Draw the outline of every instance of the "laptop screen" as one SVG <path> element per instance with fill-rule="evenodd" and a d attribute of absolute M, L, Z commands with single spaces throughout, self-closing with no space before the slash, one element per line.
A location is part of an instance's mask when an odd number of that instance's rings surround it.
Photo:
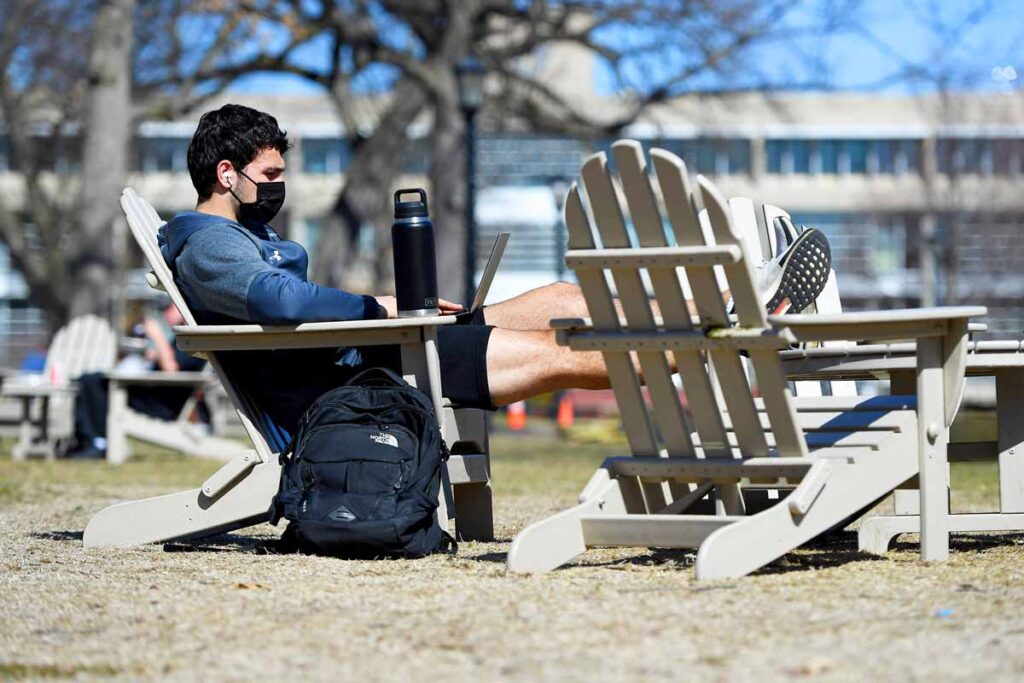
<path fill-rule="evenodd" d="M 507 243 L 510 237 L 510 233 L 505 232 L 497 234 L 490 254 L 486 263 L 471 306 L 469 312 L 474 312 L 483 305 L 489 291 Z"/>

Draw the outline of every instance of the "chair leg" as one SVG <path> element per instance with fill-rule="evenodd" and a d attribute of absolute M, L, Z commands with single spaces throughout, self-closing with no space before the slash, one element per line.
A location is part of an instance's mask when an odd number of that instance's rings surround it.
<path fill-rule="evenodd" d="M 871 517 L 863 521 L 858 531 L 858 547 L 863 552 L 879 555 L 885 554 L 889 550 L 894 539 L 902 533 L 920 533 L 920 517 L 915 515 Z M 1024 513 L 966 513 L 949 515 L 949 531 L 955 533 L 1024 531 Z"/>
<path fill-rule="evenodd" d="M 462 484 L 453 487 L 456 516 L 456 535 L 458 541 L 472 541 L 489 542 L 494 540 L 493 519 L 493 496 L 490 481 L 478 483 Z"/>
<path fill-rule="evenodd" d="M 539 573 L 552 570 L 568 562 L 585 551 L 587 547 L 580 518 L 586 515 L 609 514 L 626 514 L 626 506 L 621 493 L 618 480 L 609 478 L 607 470 L 600 469 L 585 489 L 588 493 L 586 499 L 574 507 L 528 526 L 515 537 L 508 553 L 507 568 L 509 572 L 530 573 Z"/>
<path fill-rule="evenodd" d="M 50 424 L 51 405 L 49 396 L 22 397 L 22 416 L 19 428 L 19 438 L 12 450 L 12 460 L 24 460 L 31 456 L 40 456 L 48 460 L 56 460 L 57 450 L 57 438 L 51 433 Z M 35 419 L 32 414 L 37 405 L 39 413 Z"/>
<path fill-rule="evenodd" d="M 128 410 L 127 386 L 111 378 L 108 384 L 108 408 L 106 426 L 107 449 L 106 456 L 107 462 L 111 464 L 122 464 L 127 460 L 129 455 L 125 421 Z"/>
<path fill-rule="evenodd" d="M 24 396 L 21 400 L 21 420 L 19 426 L 19 433 L 18 440 L 12 449 L 12 459 L 16 461 L 21 461 L 26 459 L 31 448 L 33 437 L 32 404 L 32 399 Z"/>
<path fill-rule="evenodd" d="M 1024 512 L 1024 423 L 1020 419 L 1024 405 L 1024 369 L 1006 369 L 996 372 L 996 404 L 998 428 L 1000 505 L 1000 511 L 1006 513 L 1017 513 Z"/>
<path fill-rule="evenodd" d="M 793 515 L 789 505 L 784 502 L 762 512 L 715 531 L 699 548 L 696 564 L 697 579 L 737 578 L 752 572 L 829 529 L 883 496 L 916 472 L 916 454 L 911 440 L 904 440 L 901 448 L 897 445 L 890 451 L 837 467 L 834 479 L 837 485 L 825 485 L 804 515 Z M 799 485 L 790 495 L 799 495 Z"/>
<path fill-rule="evenodd" d="M 278 490 L 281 467 L 276 457 L 269 462 L 261 462 L 219 496 L 211 499 L 205 496 L 200 488 L 167 495 L 112 505 L 93 516 L 86 527 L 83 538 L 85 547 L 109 546 L 120 547 L 212 535 L 256 524 L 268 519 L 272 501 Z"/>

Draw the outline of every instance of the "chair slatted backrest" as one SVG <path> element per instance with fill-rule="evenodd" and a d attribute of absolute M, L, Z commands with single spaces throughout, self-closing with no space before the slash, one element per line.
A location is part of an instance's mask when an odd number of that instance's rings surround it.
<path fill-rule="evenodd" d="M 125 188 L 122 194 L 121 203 L 132 234 L 147 260 L 163 290 L 169 295 L 189 326 L 198 325 L 175 282 L 173 275 L 160 250 L 157 239 L 157 232 L 163 223 L 156 211 L 131 188 Z M 287 435 L 269 420 L 248 395 L 241 391 L 228 375 L 214 353 L 207 353 L 209 361 L 236 408 L 245 429 L 262 459 L 267 460 L 276 452 L 283 450 L 287 444 Z"/>
<path fill-rule="evenodd" d="M 115 366 L 117 351 L 117 336 L 108 322 L 99 316 L 88 314 L 73 319 L 56 333 L 49 347 L 44 370 L 46 376 L 58 375 L 68 381 L 87 373 L 109 371 Z"/>
<path fill-rule="evenodd" d="M 611 147 L 624 198 L 620 198 L 603 152 L 586 159 L 582 170 L 583 187 L 572 185 L 565 208 L 570 250 L 566 262 L 576 270 L 597 334 L 610 333 L 626 342 L 603 352 L 634 456 L 661 453 L 660 440 L 667 456 L 693 454 L 691 431 L 698 433 L 705 457 L 732 457 L 722 413 L 728 411 L 740 454 L 747 458 L 769 454 L 769 439 L 757 414 L 741 351 L 752 361 L 778 455 L 806 456 L 806 442 L 798 425 L 778 354 L 790 338 L 769 324 L 756 290 L 746 247 L 733 228 L 727 203 L 708 180 L 698 176 L 699 194 L 693 191 L 683 161 L 660 148 L 650 151 L 657 183 L 653 182 L 639 143 L 622 140 Z M 689 401 L 693 425 L 689 424 L 672 384 L 665 350 L 672 352 Z M 738 323 L 730 323 L 714 268 L 722 268 L 735 303 Z M 653 421 L 645 407 L 630 354 L 635 354 L 652 398 Z M 682 293 L 682 276 L 688 278 L 701 327 L 694 327 Z M 642 284 L 642 270 L 648 275 L 662 314 L 658 322 Z M 626 327 L 620 325 L 605 275 L 609 273 L 620 296 Z M 698 219 L 703 205 L 707 210 L 713 239 L 707 240 Z M 626 217 L 630 217 L 638 244 L 631 243 Z M 660 258 L 665 247 L 673 247 L 670 259 Z M 665 340 L 652 351 L 651 336 Z M 716 376 L 722 391 L 716 395 L 712 373 Z M 668 242 L 669 230 L 676 244 Z"/>

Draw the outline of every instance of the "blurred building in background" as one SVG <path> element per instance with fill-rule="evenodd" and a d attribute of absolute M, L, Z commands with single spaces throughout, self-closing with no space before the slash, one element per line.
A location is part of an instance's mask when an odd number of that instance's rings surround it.
<path fill-rule="evenodd" d="M 1024 148 L 1024 97 L 1017 93 L 904 96 L 835 93 L 831 94 L 747 94 L 725 97 L 680 99 L 652 109 L 622 134 L 678 153 L 692 169 L 713 177 L 727 196 L 744 195 L 789 209 L 797 222 L 817 226 L 829 236 L 846 309 L 966 302 L 988 305 L 991 335 L 1017 337 L 1024 328 Z M 561 260 L 566 243 L 560 217 L 561 200 L 585 155 L 608 148 L 612 140 L 577 140 L 514 131 L 514 126 L 489 124 L 485 116 L 478 145 L 478 267 L 483 266 L 493 234 L 506 229 L 514 234 L 492 295 L 499 299 L 566 275 Z M 209 109 L 229 100 L 272 112 L 296 143 L 289 155 L 288 202 L 274 226 L 313 251 L 344 178 L 350 153 L 329 102 L 316 96 L 263 96 L 235 94 L 210 103 Z M 186 169 L 186 151 L 197 117 L 184 121 L 142 123 L 134 145 L 135 173 L 129 182 L 166 217 L 194 207 L 195 195 Z M 0 244 L 0 365 L 15 365 L 41 334 L 42 318 L 26 301 L 27 290 Z M 426 145 L 414 141 L 407 152 L 405 187 L 425 184 Z M 17 203 L 17 168 L 12 167 L 0 134 L 0 190 Z M 50 160 L 53 169 L 74 170 L 77 163 L 73 133 Z M 581 106 L 601 106 L 600 97 L 580 92 Z M 377 105 L 367 100 L 365 125 L 372 128 Z M 418 141 L 428 134 L 428 125 L 416 123 L 410 133 Z M 126 286 L 135 293 L 146 290 L 137 273 Z M 392 284 L 366 282 L 367 291 L 384 292 Z M 374 249 L 372 229 L 364 230 L 363 249 Z M 141 267 L 141 255 L 131 255 L 133 266 Z"/>

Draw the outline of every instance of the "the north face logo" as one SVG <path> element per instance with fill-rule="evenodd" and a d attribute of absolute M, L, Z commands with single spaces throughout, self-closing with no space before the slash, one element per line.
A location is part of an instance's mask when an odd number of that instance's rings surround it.
<path fill-rule="evenodd" d="M 397 437 L 393 435 L 384 433 L 370 435 L 371 440 L 377 443 L 390 446 L 396 448 L 399 446 Z"/>
<path fill-rule="evenodd" d="M 343 505 L 332 512 L 329 516 L 330 520 L 341 522 L 349 522 L 357 519 L 356 515 Z"/>

